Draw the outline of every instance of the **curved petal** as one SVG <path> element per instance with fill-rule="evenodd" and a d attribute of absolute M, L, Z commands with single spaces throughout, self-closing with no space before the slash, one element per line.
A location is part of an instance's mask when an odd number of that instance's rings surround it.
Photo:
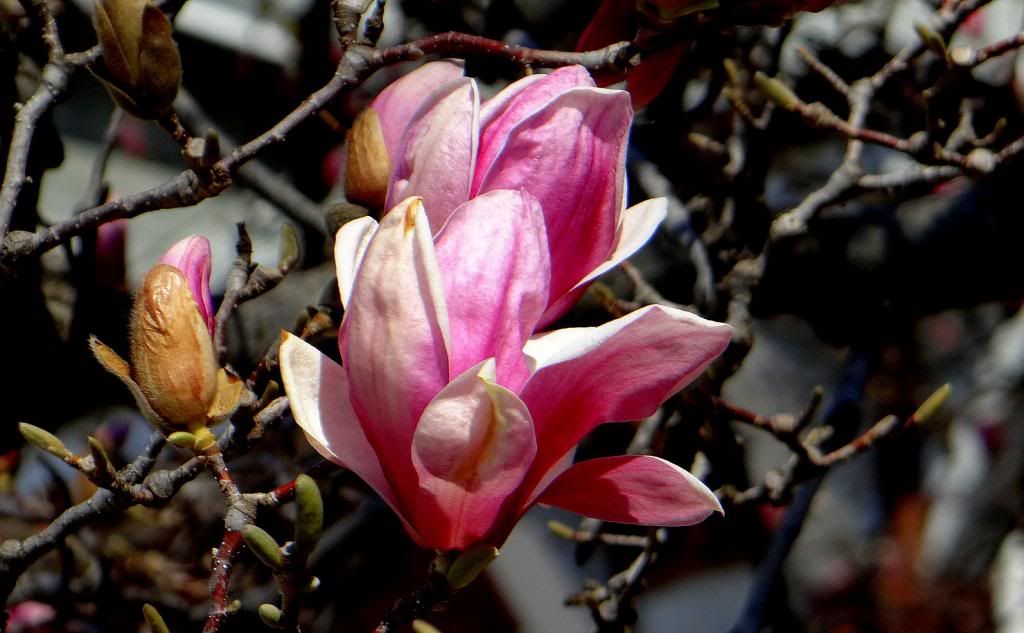
<path fill-rule="evenodd" d="M 363 424 L 368 440 L 382 459 L 382 466 L 393 486 L 404 496 L 404 487 L 415 487 L 415 478 L 408 456 L 416 423 L 428 403 L 448 382 L 448 321 L 440 276 L 429 227 L 420 200 L 412 197 L 387 214 L 367 247 L 351 292 L 345 317 L 339 332 L 339 348 L 348 376 L 353 407 Z"/>
<path fill-rule="evenodd" d="M 181 272 L 187 281 L 194 300 L 212 336 L 214 329 L 214 314 L 209 286 L 209 282 L 211 271 L 211 250 L 209 241 L 204 236 L 192 235 L 177 242 L 160 258 L 159 263 L 167 264 L 176 268 Z"/>
<path fill-rule="evenodd" d="M 529 469 L 536 451 L 532 420 L 526 406 L 514 393 L 494 383 L 495 362 L 490 359 L 466 371 L 443 389 L 426 408 L 417 426 L 412 447 L 412 456 L 419 478 L 420 494 L 415 511 L 418 525 L 427 543 L 440 550 L 464 549 L 468 546 L 485 542 L 489 533 L 507 533 L 502 516 L 514 517 L 515 493 Z"/>
<path fill-rule="evenodd" d="M 517 392 L 528 376 L 523 350 L 547 304 L 550 267 L 543 213 L 537 200 L 524 191 L 497 190 L 475 198 L 459 207 L 436 237 L 435 246 L 442 277 L 452 336 L 450 374 L 457 375 L 487 358 L 494 357 L 497 362 L 497 382 Z"/>
<path fill-rule="evenodd" d="M 540 320 L 540 327 L 545 327 L 566 313 L 576 302 L 589 283 L 598 277 L 616 266 L 639 250 L 650 238 L 667 215 L 667 202 L 665 198 L 655 198 L 640 203 L 624 211 L 616 234 L 613 248 L 607 259 L 587 274 L 571 289 L 559 298 L 553 298 L 553 302 Z"/>
<path fill-rule="evenodd" d="M 377 112 L 386 148 L 393 162 L 402 143 L 401 139 L 407 127 L 421 105 L 430 99 L 432 95 L 439 87 L 463 76 L 463 65 L 444 60 L 425 64 L 388 85 L 374 100 L 370 107 Z"/>
<path fill-rule="evenodd" d="M 660 306 L 649 306 L 598 327 L 575 329 L 540 346 L 534 345 L 531 352 L 537 360 L 537 369 L 520 393 L 533 415 L 540 449 L 531 478 L 535 480 L 599 423 L 640 419 L 651 415 L 663 401 L 694 379 L 728 345 L 731 329 L 728 325 L 706 320 L 684 311 Z"/>
<path fill-rule="evenodd" d="M 670 527 L 691 525 L 702 521 L 715 512 L 722 512 L 722 507 L 713 492 L 693 475 L 672 463 L 654 456 L 619 456 L 589 460 L 576 464 L 557 477 L 539 497 L 537 502 L 558 507 L 593 518 L 620 523 Z"/>
<path fill-rule="evenodd" d="M 364 256 L 368 245 L 379 225 L 373 218 L 363 217 L 348 222 L 339 229 L 336 236 L 334 252 L 336 271 L 340 296 L 343 306 L 347 306 L 358 268 Z"/>
<path fill-rule="evenodd" d="M 547 226 L 552 269 L 550 305 L 605 259 L 612 248 L 625 187 L 624 170 L 626 142 L 632 117 L 628 96 L 625 92 L 590 88 L 574 88 L 549 101 L 547 105 L 512 128 L 498 154 L 482 178 L 479 192 L 501 189 L 525 189 L 538 199 L 544 211 Z"/>
<path fill-rule="evenodd" d="M 436 89 L 429 99 L 422 104 L 407 128 L 397 152 L 385 208 L 390 208 L 405 198 L 415 195 L 423 198 L 433 232 L 437 232 L 455 209 L 469 198 L 479 135 L 479 95 L 476 83 L 467 78 L 460 78 Z"/>
<path fill-rule="evenodd" d="M 376 453 L 367 440 L 349 399 L 348 381 L 343 368 L 298 337 L 284 332 L 279 354 L 281 373 L 293 416 L 313 448 L 328 460 L 352 471 L 370 486 L 395 512 L 402 520 L 411 536 L 420 544 L 423 540 L 409 522 L 395 493 L 385 477 Z"/>
<path fill-rule="evenodd" d="M 511 84 L 485 103 L 481 109 L 479 149 L 471 195 L 475 195 L 485 174 L 504 146 L 510 131 L 520 122 L 542 109 L 555 97 L 573 88 L 594 88 L 594 83 L 589 74 L 582 66 L 566 66 L 545 75 L 530 75 Z"/>

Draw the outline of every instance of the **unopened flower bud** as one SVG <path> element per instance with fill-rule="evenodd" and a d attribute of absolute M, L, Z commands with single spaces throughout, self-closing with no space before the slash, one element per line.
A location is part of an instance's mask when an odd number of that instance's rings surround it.
<path fill-rule="evenodd" d="M 280 628 L 280 624 L 282 617 L 282 611 L 277 607 L 268 603 L 263 603 L 258 608 L 258 614 L 262 621 L 268 626 L 274 628 Z"/>
<path fill-rule="evenodd" d="M 208 413 L 217 393 L 218 383 L 217 377 L 218 369 L 208 328 L 182 272 L 169 264 L 158 264 L 146 275 L 133 305 L 130 333 L 131 363 L 131 377 L 140 388 L 150 406 L 164 421 L 174 426 L 191 430 L 205 427 Z"/>
<path fill-rule="evenodd" d="M 374 209 L 379 209 L 384 205 L 392 169 L 392 163 L 387 151 L 383 134 L 378 115 L 372 108 L 368 108 L 357 117 L 349 133 L 346 146 L 345 187 L 346 195 L 349 201 Z"/>
<path fill-rule="evenodd" d="M 96 4 L 94 25 L 102 51 L 105 71 L 103 79 L 110 93 L 117 103 L 128 112 L 145 119 L 158 118 L 169 110 L 177 94 L 181 80 L 182 70 L 178 49 L 171 35 L 171 24 L 161 10 L 146 0 L 99 0 Z"/>

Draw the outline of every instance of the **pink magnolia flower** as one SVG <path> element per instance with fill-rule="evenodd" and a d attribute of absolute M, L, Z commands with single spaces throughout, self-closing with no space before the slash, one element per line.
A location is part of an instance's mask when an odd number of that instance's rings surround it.
<path fill-rule="evenodd" d="M 586 70 L 577 65 L 523 78 L 481 104 L 477 83 L 462 75 L 462 67 L 444 60 L 427 64 L 393 83 L 378 96 L 369 109 L 379 118 L 380 135 L 392 168 L 384 208 L 390 209 L 409 196 L 422 197 L 432 232 L 437 233 L 460 204 L 494 190 L 525 190 L 539 203 L 547 229 L 550 265 L 550 292 L 541 326 L 550 323 L 567 310 L 592 279 L 624 260 L 644 244 L 665 216 L 665 203 L 660 198 L 625 209 L 625 154 L 633 113 L 626 92 L 597 88 Z"/>
<path fill-rule="evenodd" d="M 693 524 L 722 509 L 713 493 L 685 470 L 653 456 L 610 457 L 571 464 L 575 445 L 596 426 L 605 422 L 635 420 L 651 415 L 662 402 L 696 377 L 727 345 L 731 328 L 678 310 L 653 305 L 598 327 L 570 328 L 533 336 L 548 304 L 554 269 L 549 240 L 551 225 L 539 200 L 526 189 L 495 189 L 474 197 L 457 207 L 433 238 L 429 211 L 419 197 L 402 201 L 378 223 L 367 217 L 346 224 L 338 233 L 335 253 L 339 291 L 347 310 L 339 334 L 340 366 L 297 337 L 286 335 L 279 352 L 282 374 L 294 416 L 313 446 L 327 459 L 353 470 L 389 503 L 418 544 L 440 550 L 464 550 L 475 545 L 501 545 L 521 514 L 538 502 L 613 522 L 673 526 Z"/>

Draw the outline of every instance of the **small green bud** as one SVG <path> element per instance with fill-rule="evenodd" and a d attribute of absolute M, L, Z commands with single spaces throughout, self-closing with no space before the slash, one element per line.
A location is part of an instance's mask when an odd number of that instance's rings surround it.
<path fill-rule="evenodd" d="M 946 44 L 942 36 L 928 25 L 922 22 L 914 22 L 914 29 L 922 41 L 928 48 L 941 57 L 945 59 L 947 56 Z"/>
<path fill-rule="evenodd" d="M 117 472 L 114 466 L 101 443 L 94 437 L 88 436 L 89 449 L 93 459 L 97 475 L 101 477 L 110 478 Z"/>
<path fill-rule="evenodd" d="M 550 531 L 556 536 L 568 540 L 573 540 L 576 532 L 572 527 L 564 523 L 550 519 L 547 524 Z"/>
<path fill-rule="evenodd" d="M 295 490 L 297 511 L 295 534 L 295 542 L 299 556 L 305 558 L 315 547 L 321 535 L 323 524 L 323 506 L 321 494 L 315 481 L 307 475 L 303 474 L 296 478 Z"/>
<path fill-rule="evenodd" d="M 910 418 L 916 424 L 922 424 L 926 422 L 942 408 L 951 394 L 951 387 L 948 383 L 943 385 L 928 397 L 918 408 Z"/>
<path fill-rule="evenodd" d="M 26 423 L 19 423 L 19 431 L 26 441 L 43 450 L 61 459 L 66 459 L 72 455 L 58 437 L 39 427 Z"/>
<path fill-rule="evenodd" d="M 178 431 L 167 436 L 167 441 L 177 447 L 190 449 L 193 448 L 196 442 L 196 437 L 191 433 L 183 431 Z"/>
<path fill-rule="evenodd" d="M 283 564 L 283 557 L 278 544 L 272 536 L 264 530 L 254 525 L 247 525 L 242 530 L 242 535 L 246 545 L 250 548 L 260 561 L 275 571 L 281 568 Z"/>
<path fill-rule="evenodd" d="M 150 604 L 147 603 L 143 605 L 142 611 L 144 618 L 154 633 L 169 633 L 169 629 L 157 609 Z"/>
<path fill-rule="evenodd" d="M 486 545 L 472 548 L 458 556 L 447 572 L 447 581 L 453 589 L 460 589 L 468 585 L 496 559 L 499 553 L 498 549 L 493 546 Z"/>
<path fill-rule="evenodd" d="M 417 619 L 412 622 L 412 628 L 415 633 L 441 633 L 441 631 L 432 625 L 425 621 L 420 619 Z"/>
<path fill-rule="evenodd" d="M 273 628 L 280 628 L 282 616 L 281 610 L 277 607 L 268 603 L 264 603 L 259 606 L 258 611 L 259 616 L 266 625 Z"/>
<path fill-rule="evenodd" d="M 782 82 L 777 79 L 770 77 L 759 70 L 755 75 L 754 80 L 760 90 L 772 101 L 781 107 L 787 110 L 795 110 L 802 102 L 798 96 L 787 86 Z"/>

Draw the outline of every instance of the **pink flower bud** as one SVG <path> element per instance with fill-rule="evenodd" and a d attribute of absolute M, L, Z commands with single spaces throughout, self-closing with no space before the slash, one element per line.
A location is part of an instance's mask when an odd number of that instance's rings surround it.
<path fill-rule="evenodd" d="M 209 288 L 209 282 L 211 271 L 211 251 L 209 242 L 206 237 L 194 235 L 183 239 L 174 244 L 160 259 L 160 263 L 169 265 L 179 270 L 187 281 L 187 285 L 207 327 L 212 336 L 214 328 L 214 312 L 212 306 L 212 299 Z"/>

